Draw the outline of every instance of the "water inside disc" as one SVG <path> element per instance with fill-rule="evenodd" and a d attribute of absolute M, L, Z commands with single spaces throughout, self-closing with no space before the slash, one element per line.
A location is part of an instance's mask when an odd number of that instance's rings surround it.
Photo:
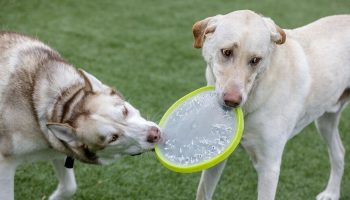
<path fill-rule="evenodd" d="M 193 165 L 211 159 L 224 151 L 228 147 L 235 135 L 236 129 L 236 118 L 235 114 L 232 110 L 224 108 L 219 104 L 215 91 L 205 91 L 191 97 L 177 106 L 162 125 L 163 141 L 158 147 L 160 151 L 167 160 L 177 165 L 184 166 Z"/>

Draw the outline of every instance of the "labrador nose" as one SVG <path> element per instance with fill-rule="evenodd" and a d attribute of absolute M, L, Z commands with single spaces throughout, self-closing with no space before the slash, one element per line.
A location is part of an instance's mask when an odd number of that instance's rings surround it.
<path fill-rule="evenodd" d="M 242 95 L 240 93 L 236 92 L 230 92 L 228 93 L 224 93 L 223 98 L 225 105 L 229 107 L 235 107 L 239 106 L 242 101 Z"/>
<path fill-rule="evenodd" d="M 159 141 L 160 139 L 160 131 L 157 127 L 153 126 L 148 130 L 147 141 L 147 142 L 151 143 L 155 143 Z"/>

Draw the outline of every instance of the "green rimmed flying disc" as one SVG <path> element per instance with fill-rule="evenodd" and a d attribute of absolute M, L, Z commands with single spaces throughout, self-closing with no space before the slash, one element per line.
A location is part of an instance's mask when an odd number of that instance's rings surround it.
<path fill-rule="evenodd" d="M 198 89 L 188 94 L 177 101 L 169 108 L 160 121 L 160 125 L 162 132 L 162 141 L 155 146 L 155 151 L 159 160 L 164 166 L 173 171 L 185 173 L 200 171 L 211 167 L 226 159 L 232 153 L 239 143 L 242 135 L 244 125 L 243 118 L 243 114 L 241 108 L 230 108 L 224 107 L 219 103 L 217 94 L 213 86 L 207 86 Z"/>

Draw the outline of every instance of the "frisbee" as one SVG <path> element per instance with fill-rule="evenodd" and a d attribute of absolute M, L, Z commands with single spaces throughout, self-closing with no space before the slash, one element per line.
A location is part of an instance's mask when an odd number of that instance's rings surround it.
<path fill-rule="evenodd" d="M 221 105 L 218 100 L 218 96 L 213 86 L 207 86 L 198 89 L 186 95 L 174 103 L 166 112 L 159 123 L 162 133 L 162 140 L 156 145 L 155 150 L 157 157 L 162 164 L 169 169 L 176 172 L 189 173 L 203 170 L 214 166 L 227 158 L 232 153 L 239 143 L 243 132 L 243 114 L 241 108 L 229 108 Z"/>

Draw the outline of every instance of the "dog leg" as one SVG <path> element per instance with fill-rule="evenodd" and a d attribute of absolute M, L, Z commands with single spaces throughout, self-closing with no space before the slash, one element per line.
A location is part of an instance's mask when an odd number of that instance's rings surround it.
<path fill-rule="evenodd" d="M 249 154 L 258 175 L 258 200 L 274 200 L 277 188 L 279 178 L 281 161 L 284 147 L 288 139 L 284 136 L 288 134 L 279 134 L 270 130 L 270 132 L 260 133 L 251 133 L 247 132 L 244 139 L 241 142 L 242 145 Z"/>
<path fill-rule="evenodd" d="M 215 189 L 218 182 L 225 166 L 226 162 L 226 160 L 223 161 L 217 165 L 209 169 L 203 171 L 201 177 L 197 191 L 197 194 L 196 199 L 199 200 L 211 200 Z"/>
<path fill-rule="evenodd" d="M 279 161 L 268 163 L 268 161 L 262 161 L 257 163 L 256 168 L 258 175 L 258 200 L 274 200 L 275 198 L 280 171 L 280 158 Z M 272 157 L 268 158 L 265 159 L 270 160 Z"/>
<path fill-rule="evenodd" d="M 59 182 L 58 186 L 57 188 L 49 198 L 49 200 L 64 200 L 69 199 L 73 196 L 76 191 L 77 187 L 76 183 L 73 169 L 69 169 L 64 166 L 64 159 L 56 159 L 58 160 L 53 160 L 53 165 L 57 175 Z"/>
<path fill-rule="evenodd" d="M 338 200 L 340 195 L 341 177 L 342 179 L 344 168 L 344 160 L 345 152 L 339 134 L 338 127 L 340 115 L 340 111 L 336 113 L 326 113 L 322 116 L 316 121 L 316 126 L 319 132 L 322 136 L 326 142 L 328 146 L 328 151 L 330 159 L 331 169 L 329 180 L 326 189 L 322 192 L 315 198 L 318 200 Z"/>
<path fill-rule="evenodd" d="M 0 199 L 3 200 L 13 200 L 14 198 L 14 178 L 17 165 L 17 164 L 11 161 L 4 160 L 0 160 Z"/>
<path fill-rule="evenodd" d="M 284 147 L 272 147 L 272 144 L 265 144 L 267 149 L 260 149 L 260 153 L 256 153 L 257 162 L 255 168 L 258 174 L 258 200 L 274 200 L 275 198 L 280 171 L 281 160 Z"/>

